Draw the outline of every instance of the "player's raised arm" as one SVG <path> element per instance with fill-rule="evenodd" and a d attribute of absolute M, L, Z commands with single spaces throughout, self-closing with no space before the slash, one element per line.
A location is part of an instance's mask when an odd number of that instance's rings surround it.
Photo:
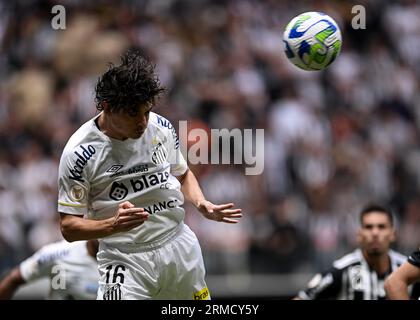
<path fill-rule="evenodd" d="M 393 300 L 409 300 L 408 286 L 415 281 L 420 278 L 420 269 L 413 265 L 407 262 L 403 264 L 387 278 L 384 286 L 388 299 Z"/>
<path fill-rule="evenodd" d="M 199 211 L 208 219 L 228 223 L 236 223 L 239 221 L 237 219 L 242 217 L 242 210 L 235 208 L 233 203 L 222 204 L 218 205 L 214 204 L 207 200 L 205 198 L 200 187 L 198 182 L 195 176 L 192 171 L 188 169 L 182 176 L 177 177 L 181 183 L 182 186 L 181 189 L 186 199 L 194 204 Z"/>
<path fill-rule="evenodd" d="M 101 238 L 120 232 L 130 230 L 144 223 L 147 219 L 149 215 L 143 208 L 138 208 L 129 202 L 125 201 L 119 205 L 115 215 L 107 219 L 101 220 L 95 220 L 85 219 L 80 216 L 62 213 L 60 213 L 60 226 L 63 237 L 68 241 L 87 240 Z"/>
<path fill-rule="evenodd" d="M 0 300 L 2 300 L 11 299 L 15 292 L 20 286 L 26 282 L 22 276 L 19 267 L 16 267 L 4 277 L 0 283 Z"/>
<path fill-rule="evenodd" d="M 400 267 L 393 272 L 391 274 L 387 279 L 384 286 L 386 293 L 388 299 L 393 300 L 406 300 L 410 299 L 409 290 L 409 286 L 414 283 L 411 294 L 411 298 L 416 299 L 418 298 L 418 295 L 420 283 L 420 250 L 414 252 L 409 256 L 407 261 L 403 263 Z"/>

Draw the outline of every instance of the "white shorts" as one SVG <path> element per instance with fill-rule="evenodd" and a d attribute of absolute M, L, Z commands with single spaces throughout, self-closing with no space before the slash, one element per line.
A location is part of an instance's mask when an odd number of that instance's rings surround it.
<path fill-rule="evenodd" d="M 211 298 L 205 280 L 205 269 L 200 246 L 196 236 L 187 225 L 182 223 L 176 230 L 160 241 L 145 245 L 138 245 L 131 247 L 111 247 L 101 242 L 97 256 L 100 276 L 97 300 L 131 300 L 154 299 L 173 299 L 188 300 L 195 299 L 199 300 Z"/>

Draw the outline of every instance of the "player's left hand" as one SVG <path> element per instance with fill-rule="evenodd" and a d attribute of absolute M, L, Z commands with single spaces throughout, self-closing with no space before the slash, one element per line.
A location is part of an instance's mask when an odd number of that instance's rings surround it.
<path fill-rule="evenodd" d="M 234 204 L 232 203 L 216 205 L 209 201 L 205 200 L 198 204 L 197 209 L 207 218 L 211 220 L 228 223 L 234 224 L 239 222 L 238 218 L 242 218 L 242 209 L 234 209 Z"/>

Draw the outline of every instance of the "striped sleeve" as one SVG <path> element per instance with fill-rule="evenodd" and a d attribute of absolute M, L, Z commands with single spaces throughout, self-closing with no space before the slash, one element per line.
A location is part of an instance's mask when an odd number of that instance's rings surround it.
<path fill-rule="evenodd" d="M 340 291 L 342 282 L 342 270 L 335 268 L 333 268 L 328 271 L 322 274 L 318 274 L 313 277 L 308 283 L 306 288 L 302 290 L 298 293 L 298 297 L 304 300 L 332 299 L 336 299 Z"/>

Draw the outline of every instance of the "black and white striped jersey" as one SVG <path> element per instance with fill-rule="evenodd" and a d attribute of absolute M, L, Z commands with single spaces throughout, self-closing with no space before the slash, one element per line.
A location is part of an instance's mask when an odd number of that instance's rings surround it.
<path fill-rule="evenodd" d="M 372 269 L 368 265 L 360 249 L 356 250 L 333 262 L 332 268 L 325 272 L 315 275 L 309 282 L 306 288 L 298 293 L 299 298 L 307 300 L 323 299 L 346 300 L 379 300 L 387 298 L 384 288 L 385 278 L 407 260 L 406 256 L 392 250 L 389 251 L 390 265 L 390 270 L 384 274 L 379 275 Z"/>

